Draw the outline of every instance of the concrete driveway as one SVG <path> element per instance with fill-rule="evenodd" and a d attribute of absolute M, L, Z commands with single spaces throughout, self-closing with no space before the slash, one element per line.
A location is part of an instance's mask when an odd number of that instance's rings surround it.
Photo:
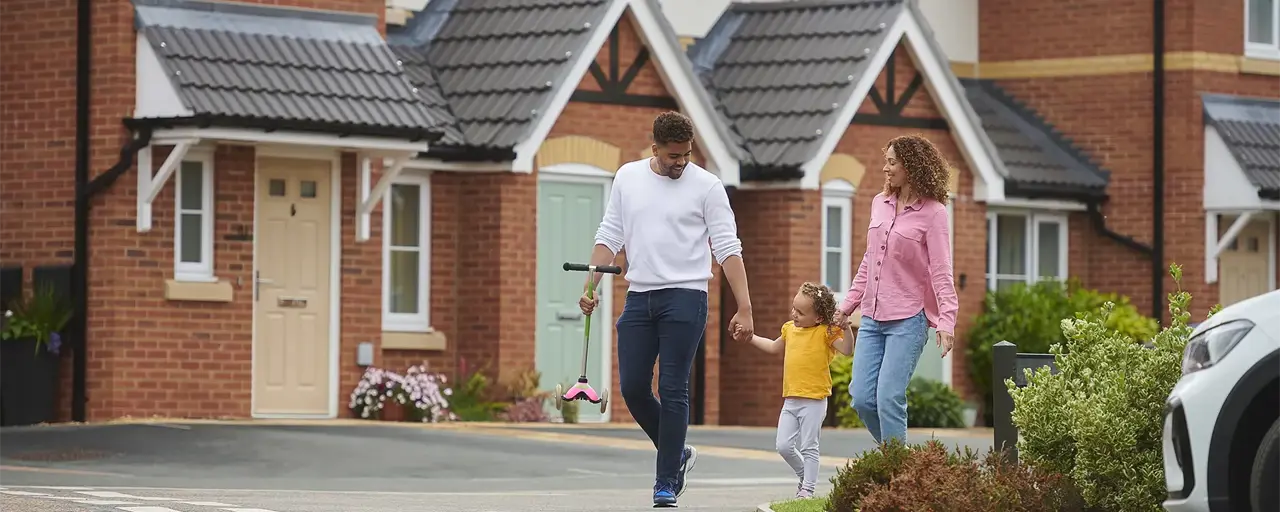
<path fill-rule="evenodd" d="M 207 512 L 522 511 L 610 511 L 651 510 L 654 455 L 652 445 L 635 426 L 499 425 L 454 424 L 435 426 L 341 421 L 303 423 L 265 422 L 142 423 L 0 429 L 0 509 L 10 511 L 141 512 Z M 680 509 L 746 512 L 761 503 L 789 497 L 795 490 L 795 478 L 772 448 L 774 431 L 766 428 L 693 427 L 688 438 L 701 452 Z M 819 490 L 847 458 L 873 446 L 865 431 L 833 431 L 823 433 L 824 467 Z M 947 433 L 939 435 L 951 444 L 987 449 L 991 437 L 981 432 Z M 929 433 L 914 433 L 913 441 L 926 439 Z"/>

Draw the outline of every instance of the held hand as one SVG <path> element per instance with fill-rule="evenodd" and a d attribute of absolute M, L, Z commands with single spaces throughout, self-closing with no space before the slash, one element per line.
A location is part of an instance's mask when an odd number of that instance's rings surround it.
<path fill-rule="evenodd" d="M 941 332 L 937 332 L 937 343 L 941 350 L 941 356 L 944 357 L 949 353 L 953 346 L 954 338 L 952 334 Z"/>
<path fill-rule="evenodd" d="M 754 329 L 752 313 L 739 310 L 732 318 L 730 324 L 734 331 L 734 338 L 740 341 L 749 341 L 754 335 Z"/>
<path fill-rule="evenodd" d="M 833 320 L 834 326 L 842 330 L 848 328 L 848 317 L 841 311 L 837 309 L 834 315 Z"/>

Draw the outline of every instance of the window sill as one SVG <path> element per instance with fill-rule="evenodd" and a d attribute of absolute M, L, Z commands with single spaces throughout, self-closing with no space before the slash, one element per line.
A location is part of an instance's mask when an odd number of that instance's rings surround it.
<path fill-rule="evenodd" d="M 447 348 L 447 339 L 443 332 L 432 329 L 427 332 L 409 332 L 383 331 L 381 349 L 386 350 L 417 350 L 442 351 Z"/>
<path fill-rule="evenodd" d="M 1241 58 L 1240 63 L 1240 72 L 1243 74 L 1250 74 L 1272 76 L 1280 76 L 1280 56 L 1271 56 L 1249 55 Z"/>
<path fill-rule="evenodd" d="M 216 281 L 204 282 L 173 280 L 165 280 L 165 299 L 171 301 L 220 302 L 232 302 L 234 294 L 231 284 L 226 281 Z"/>

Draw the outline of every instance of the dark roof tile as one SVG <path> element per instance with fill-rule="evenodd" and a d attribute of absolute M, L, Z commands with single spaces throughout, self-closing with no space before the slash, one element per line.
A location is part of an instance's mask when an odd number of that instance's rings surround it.
<path fill-rule="evenodd" d="M 437 146 L 475 147 L 511 149 L 526 136 L 534 121 L 547 107 L 553 91 L 563 82 L 578 77 L 567 77 L 568 69 L 584 49 L 587 41 L 601 21 L 610 3 L 606 0 L 433 0 L 404 27 L 389 27 L 389 39 L 395 51 L 404 61 L 414 83 L 432 90 L 432 109 L 449 120 L 448 136 Z"/>
<path fill-rule="evenodd" d="M 1006 182 L 1006 195 L 1042 197 L 1060 195 L 1073 197 L 1086 196 L 1098 197 L 1105 193 L 1109 174 L 1092 162 L 1084 152 L 1072 145 L 1034 112 L 1018 103 L 1015 99 L 993 82 L 982 80 L 961 80 L 968 100 L 1007 171 Z"/>
<path fill-rule="evenodd" d="M 727 120 L 747 155 L 743 164 L 743 179 L 761 179 L 759 169 L 797 169 L 814 156 L 823 134 L 832 129 L 840 108 L 852 95 L 855 84 L 869 69 L 869 57 L 883 44 L 890 23 L 904 10 L 904 0 L 803 0 L 791 2 L 751 3 L 732 4 L 708 34 L 688 50 L 701 79 L 713 96 L 716 107 Z"/>
<path fill-rule="evenodd" d="M 1212 94 L 1204 94 L 1202 100 L 1204 105 L 1205 121 L 1215 127 L 1231 153 L 1244 171 L 1250 182 L 1257 188 L 1260 196 L 1270 198 L 1280 197 L 1280 100 Z"/>
<path fill-rule="evenodd" d="M 440 136 L 441 118 L 431 114 L 432 91 L 416 90 L 377 30 L 375 17 L 195 0 L 134 0 L 136 23 L 156 53 L 185 106 L 198 117 L 225 120 L 231 124 L 255 122 L 301 129 L 311 128 L 352 134 L 390 135 L 433 140 Z"/>

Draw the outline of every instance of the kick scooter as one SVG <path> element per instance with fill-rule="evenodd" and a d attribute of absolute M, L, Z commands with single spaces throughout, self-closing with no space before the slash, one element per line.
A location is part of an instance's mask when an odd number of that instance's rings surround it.
<path fill-rule="evenodd" d="M 591 332 L 591 315 L 586 315 L 585 322 L 582 368 L 579 380 L 566 392 L 562 384 L 556 384 L 556 410 L 562 410 L 563 402 L 578 400 L 584 400 L 600 406 L 600 412 L 605 414 L 608 403 L 609 393 L 608 387 L 602 388 L 602 393 L 597 393 L 589 384 L 587 374 L 588 351 Z M 563 266 L 564 271 L 581 271 L 595 273 L 621 274 L 621 268 L 617 266 L 596 266 L 570 263 L 566 262 Z M 594 274 L 587 284 L 587 298 L 594 298 L 595 286 Z"/>

